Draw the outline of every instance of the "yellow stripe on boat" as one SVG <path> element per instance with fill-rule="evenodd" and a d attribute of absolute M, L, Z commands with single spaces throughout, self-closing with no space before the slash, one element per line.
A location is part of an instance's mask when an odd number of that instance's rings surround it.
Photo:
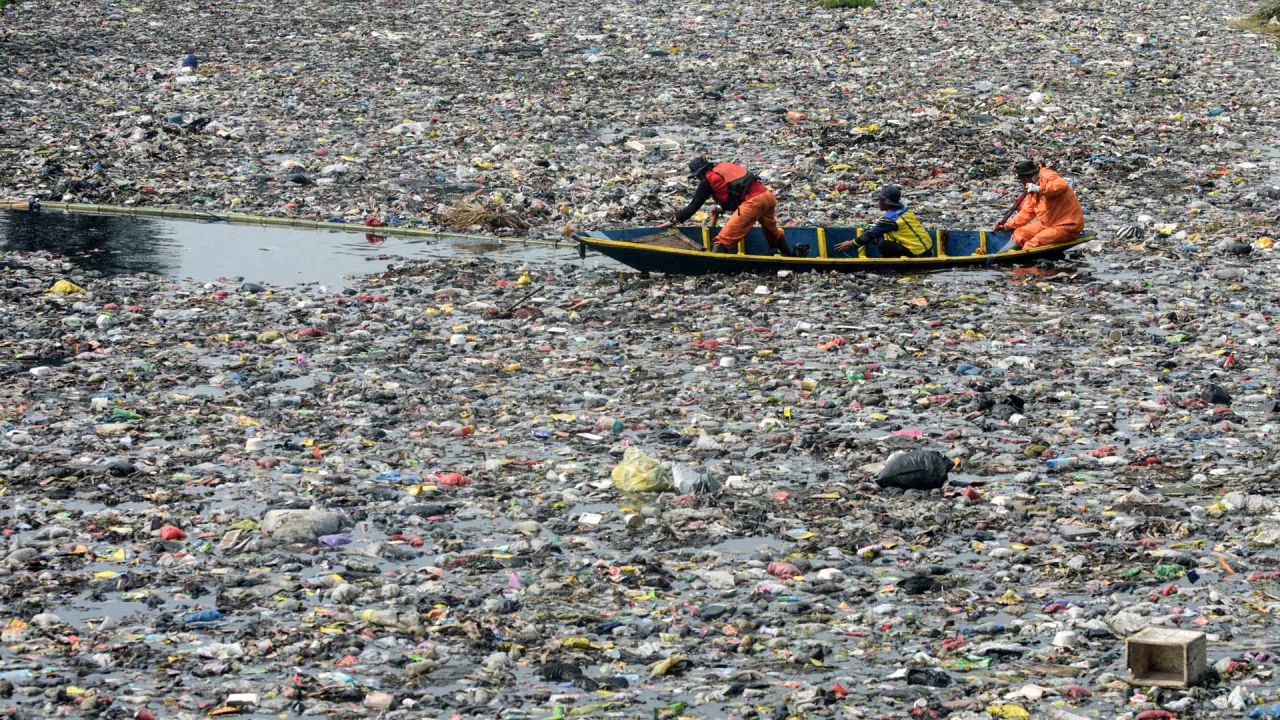
<path fill-rule="evenodd" d="M 855 271 L 863 269 L 899 269 L 961 267 L 987 263 L 992 259 L 984 255 L 947 255 L 943 258 L 935 257 L 877 258 L 863 255 L 854 258 L 838 257 L 815 257 L 795 258 L 747 254 L 740 243 L 736 253 L 711 257 L 701 249 L 650 246 L 628 241 L 604 239 L 585 235 L 575 235 L 579 241 L 634 268 L 662 273 L 685 274 L 687 268 L 694 267 L 683 262 L 683 258 L 699 258 L 699 263 L 708 262 L 716 267 L 697 264 L 698 272 L 739 272 L 754 266 L 791 267 L 798 269 L 824 269 Z M 1096 239 L 1095 233 L 1085 233 L 1073 241 L 1031 250 L 1020 250 L 1001 257 L 999 263 L 1004 264 L 1024 262 L 1028 259 L 1063 251 Z M 973 235 L 984 249 L 988 240 L 986 231 L 974 230 Z M 624 250 L 630 253 L 641 253 L 644 257 L 625 258 L 613 256 L 613 250 Z M 661 258 L 667 258 L 673 261 L 664 267 Z M 657 267 L 642 267 L 656 261 Z M 634 264 L 633 260 L 642 261 L 640 265 Z"/>
<path fill-rule="evenodd" d="M 819 258 L 828 258 L 827 238 L 826 237 L 825 228 L 819 226 L 816 230 L 818 241 Z"/>

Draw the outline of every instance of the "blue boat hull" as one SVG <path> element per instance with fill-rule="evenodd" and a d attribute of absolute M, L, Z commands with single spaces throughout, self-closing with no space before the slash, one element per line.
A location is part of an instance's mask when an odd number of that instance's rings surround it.
<path fill-rule="evenodd" d="M 787 242 L 792 247 L 809 246 L 804 257 L 785 257 L 773 254 L 759 229 L 753 229 L 737 253 L 711 253 L 695 247 L 709 248 L 718 230 L 684 226 L 676 229 L 691 243 L 689 249 L 650 244 L 642 241 L 661 232 L 657 227 L 582 233 L 575 236 L 583 251 L 594 250 L 636 270 L 666 274 L 697 275 L 714 273 L 775 272 L 780 270 L 857 272 L 864 271 L 916 271 L 1033 263 L 1037 260 L 1058 257 L 1066 250 L 1093 240 L 1096 236 L 1087 232 L 1071 242 L 1030 250 L 988 255 L 986 249 L 1003 247 L 1011 233 L 988 231 L 931 231 L 933 246 L 931 256 L 915 258 L 883 258 L 871 247 L 856 255 L 837 252 L 834 246 L 861 233 L 858 228 L 786 228 Z"/>

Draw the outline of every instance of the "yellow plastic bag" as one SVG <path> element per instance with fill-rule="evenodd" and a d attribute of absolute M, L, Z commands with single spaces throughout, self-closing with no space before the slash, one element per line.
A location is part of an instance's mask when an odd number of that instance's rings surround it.
<path fill-rule="evenodd" d="M 626 448 L 622 461 L 611 471 L 612 482 L 615 488 L 623 492 L 656 492 L 672 488 L 670 474 L 655 460 L 636 448 Z"/>
<path fill-rule="evenodd" d="M 1006 720 L 1029 720 L 1030 713 L 1019 705 L 1011 704 L 993 703 L 986 708 L 987 713 L 996 718 L 1003 718 Z"/>
<path fill-rule="evenodd" d="M 70 281 L 63 279 L 54 283 L 46 292 L 58 294 L 68 294 L 84 292 L 83 288 Z"/>

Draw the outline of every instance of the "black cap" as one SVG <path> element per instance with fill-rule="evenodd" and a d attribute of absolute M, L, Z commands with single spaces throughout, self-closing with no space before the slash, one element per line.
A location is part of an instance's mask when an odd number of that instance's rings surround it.
<path fill-rule="evenodd" d="M 891 206 L 899 207 L 902 205 L 901 198 L 901 191 L 899 187 L 895 185 L 885 185 L 876 190 L 872 195 L 872 199 L 876 201 L 881 201 Z"/>
<path fill-rule="evenodd" d="M 689 177 L 693 178 L 698 176 L 706 170 L 711 168 L 712 164 L 705 158 L 701 156 L 698 156 L 689 161 L 688 167 L 689 169 Z"/>
<path fill-rule="evenodd" d="M 1015 163 L 1014 168 L 1015 174 L 1019 177 L 1025 177 L 1035 175 L 1039 172 L 1040 168 L 1035 162 L 1029 159 L 1023 159 Z"/>

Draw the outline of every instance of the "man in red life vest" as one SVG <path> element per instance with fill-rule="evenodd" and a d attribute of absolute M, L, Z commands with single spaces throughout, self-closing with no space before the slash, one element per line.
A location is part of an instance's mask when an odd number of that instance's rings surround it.
<path fill-rule="evenodd" d="M 666 229 L 687 220 L 702 207 L 708 199 L 714 198 L 722 210 L 733 214 L 717 235 L 712 247 L 712 252 L 725 253 L 736 252 L 736 248 L 756 222 L 760 223 L 769 245 L 775 252 L 790 257 L 794 254 L 784 239 L 784 231 L 776 224 L 776 196 L 757 176 L 741 166 L 733 163 L 712 164 L 703 157 L 695 157 L 689 164 L 689 177 L 699 179 L 699 184 L 691 201 L 669 221 L 658 226 Z"/>

